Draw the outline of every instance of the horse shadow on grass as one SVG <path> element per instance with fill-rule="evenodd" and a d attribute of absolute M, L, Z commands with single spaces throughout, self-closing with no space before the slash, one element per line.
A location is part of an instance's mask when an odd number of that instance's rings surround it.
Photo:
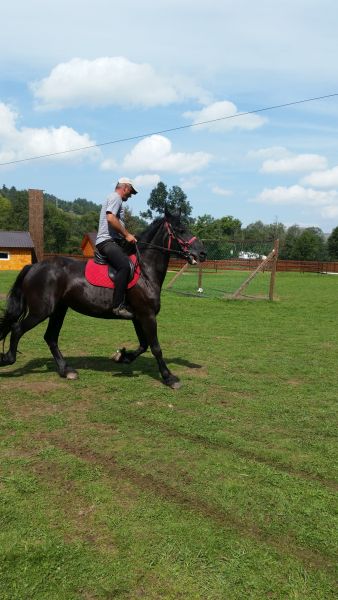
<path fill-rule="evenodd" d="M 87 357 L 71 356 L 67 356 L 67 364 L 79 371 L 79 376 L 81 379 L 81 371 L 91 370 L 90 371 L 111 373 L 113 377 L 139 377 L 145 374 L 156 380 L 161 380 L 157 365 L 155 358 L 150 355 L 138 357 L 135 363 L 125 364 L 115 363 L 110 357 L 94 356 Z M 47 373 L 52 372 L 57 373 L 55 363 L 52 358 L 37 358 L 28 361 L 25 365 L 18 367 L 5 367 L 6 371 L 0 370 L 0 377 L 7 378 L 22 377 L 34 373 Z M 180 357 L 166 357 L 166 361 L 169 365 L 173 364 L 185 367 L 189 369 L 199 369 L 203 366 Z"/>

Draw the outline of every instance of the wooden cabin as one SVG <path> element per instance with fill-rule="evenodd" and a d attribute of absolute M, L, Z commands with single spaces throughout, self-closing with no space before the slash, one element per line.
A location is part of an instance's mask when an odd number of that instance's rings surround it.
<path fill-rule="evenodd" d="M 29 232 L 23 231 L 0 231 L 0 271 L 9 270 L 21 270 L 26 265 L 36 262 L 36 258 L 33 241 Z"/>
<path fill-rule="evenodd" d="M 95 249 L 95 245 L 97 234 L 97 232 L 92 232 L 84 234 L 81 244 L 81 246 L 82 252 L 85 257 L 93 257 L 94 255 Z"/>

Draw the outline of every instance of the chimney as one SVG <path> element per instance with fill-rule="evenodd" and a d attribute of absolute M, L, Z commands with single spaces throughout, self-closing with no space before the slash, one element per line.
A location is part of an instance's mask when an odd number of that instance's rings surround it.
<path fill-rule="evenodd" d="M 37 260 L 39 261 L 43 260 L 44 252 L 44 212 L 43 191 L 36 189 L 28 189 L 29 209 L 29 231 L 35 247 L 35 252 Z"/>

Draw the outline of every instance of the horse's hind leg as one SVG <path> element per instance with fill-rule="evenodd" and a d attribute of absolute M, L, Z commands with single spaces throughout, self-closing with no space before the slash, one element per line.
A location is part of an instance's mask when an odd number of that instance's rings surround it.
<path fill-rule="evenodd" d="M 60 376 L 70 379 L 76 379 L 78 375 L 77 371 L 68 366 L 58 346 L 58 341 L 59 335 L 68 307 L 61 305 L 56 308 L 53 314 L 50 316 L 48 326 L 44 336 L 44 339 L 48 345 L 56 363 L 58 372 Z"/>
<path fill-rule="evenodd" d="M 14 364 L 16 360 L 17 349 L 20 338 L 28 331 L 32 329 L 46 318 L 46 315 L 40 316 L 42 315 L 29 314 L 26 318 L 13 324 L 11 328 L 11 332 L 10 343 L 9 349 L 7 353 L 0 353 L 0 366 L 5 366 Z"/>

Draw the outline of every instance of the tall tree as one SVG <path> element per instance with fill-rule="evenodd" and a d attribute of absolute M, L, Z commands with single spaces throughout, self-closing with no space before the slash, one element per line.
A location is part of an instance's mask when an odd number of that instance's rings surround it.
<path fill-rule="evenodd" d="M 220 226 L 221 235 L 226 237 L 233 238 L 240 234 L 242 224 L 240 220 L 229 215 L 224 217 L 219 220 Z"/>
<path fill-rule="evenodd" d="M 25 191 L 19 191 L 13 187 L 4 194 L 10 201 L 11 203 L 11 211 L 9 217 L 11 225 L 10 229 L 14 230 L 23 231 L 28 231 L 28 192 L 24 190 Z"/>
<path fill-rule="evenodd" d="M 53 252 L 60 253 L 68 251 L 67 244 L 73 231 L 71 217 L 62 210 L 57 208 L 51 204 L 46 204 L 44 211 L 44 236 L 45 252 Z"/>
<path fill-rule="evenodd" d="M 334 228 L 327 241 L 328 251 L 330 259 L 334 260 L 338 260 L 338 227 Z"/>
<path fill-rule="evenodd" d="M 187 201 L 187 196 L 183 190 L 178 186 L 173 186 L 169 191 L 168 195 L 168 199 L 167 203 L 169 210 L 174 212 L 178 210 L 180 211 L 182 216 L 183 220 L 190 220 L 190 216 L 192 211 L 192 207 L 188 200 Z"/>
<path fill-rule="evenodd" d="M 151 192 L 149 199 L 147 201 L 148 208 L 147 211 L 139 213 L 141 217 L 147 219 L 153 219 L 153 213 L 164 214 L 165 206 L 168 195 L 167 187 L 161 180 Z"/>
<path fill-rule="evenodd" d="M 166 185 L 162 182 L 159 182 L 156 187 L 152 190 L 149 198 L 147 202 L 148 207 L 147 211 L 140 213 L 140 216 L 146 219 L 153 219 L 156 215 L 163 215 L 167 206 L 169 210 L 174 211 L 180 210 L 183 219 L 188 220 L 192 211 L 192 207 L 187 199 L 187 197 L 183 190 L 178 186 L 174 186 L 168 190 Z"/>
<path fill-rule="evenodd" d="M 261 220 L 255 222 L 248 225 L 244 230 L 244 236 L 245 240 L 260 241 L 264 241 L 268 239 L 269 233 L 269 226 L 264 224 Z"/>
<path fill-rule="evenodd" d="M 215 218 L 208 214 L 203 214 L 205 215 L 198 216 L 195 221 L 192 227 L 192 232 L 197 236 L 202 239 L 216 239 L 219 237 L 217 221 Z"/>
<path fill-rule="evenodd" d="M 279 255 L 281 259 L 289 260 L 293 260 L 294 252 L 294 248 L 296 241 L 299 237 L 301 235 L 302 231 L 299 226 L 295 224 L 291 226 L 287 229 L 284 241 L 281 245 Z"/>
<path fill-rule="evenodd" d="M 291 258 L 295 260 L 303 260 L 314 261 L 325 260 L 326 256 L 326 247 L 324 235 L 320 228 L 311 227 L 303 230 L 296 240 L 293 249 L 293 255 Z"/>
<path fill-rule="evenodd" d="M 137 237 L 147 226 L 147 222 L 143 219 L 137 216 L 133 215 L 131 208 L 125 207 L 125 223 L 127 230 L 132 232 Z"/>
<path fill-rule="evenodd" d="M 10 226 L 11 221 L 10 218 L 12 210 L 12 205 L 9 199 L 4 197 L 0 194 L 0 229 L 3 230 L 9 230 L 13 228 Z"/>

